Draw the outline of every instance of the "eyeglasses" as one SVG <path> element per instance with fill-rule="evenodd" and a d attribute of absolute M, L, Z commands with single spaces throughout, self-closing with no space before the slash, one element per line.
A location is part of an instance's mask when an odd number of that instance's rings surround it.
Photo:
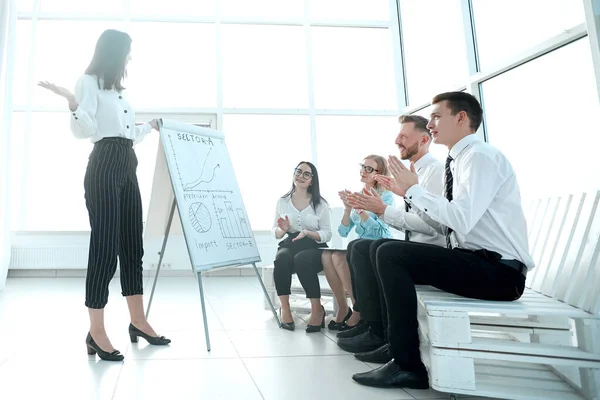
<path fill-rule="evenodd" d="M 365 164 L 359 164 L 360 166 L 360 170 L 361 172 L 364 171 L 367 173 L 379 172 L 378 170 L 372 167 L 364 165 Z"/>
<path fill-rule="evenodd" d="M 294 174 L 296 177 L 300 177 L 301 176 L 305 179 L 307 180 L 312 178 L 313 176 L 313 174 L 307 171 L 302 171 L 301 169 L 297 168 L 296 170 L 295 168 Z"/>

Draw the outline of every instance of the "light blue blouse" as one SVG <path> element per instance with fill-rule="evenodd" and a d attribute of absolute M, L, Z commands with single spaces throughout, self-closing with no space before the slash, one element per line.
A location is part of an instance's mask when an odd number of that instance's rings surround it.
<path fill-rule="evenodd" d="M 389 226 L 383 220 L 378 218 L 376 214 L 367 211 L 370 217 L 364 222 L 356 211 L 353 208 L 350 215 L 350 222 L 348 226 L 344 226 L 341 222 L 338 228 L 338 233 L 343 237 L 347 237 L 353 228 L 356 227 L 356 232 L 360 239 L 370 239 L 374 240 L 384 238 L 392 238 Z M 383 202 L 389 206 L 393 207 L 395 202 L 393 193 L 391 191 L 385 190 L 381 195 Z"/>

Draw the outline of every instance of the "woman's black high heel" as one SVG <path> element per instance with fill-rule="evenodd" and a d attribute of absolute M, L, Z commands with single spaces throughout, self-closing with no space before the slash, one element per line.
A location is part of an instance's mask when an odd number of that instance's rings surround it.
<path fill-rule="evenodd" d="M 101 349 L 95 342 L 91 336 L 91 333 L 88 333 L 86 340 L 87 351 L 88 355 L 93 355 L 97 354 L 102 360 L 111 361 L 123 361 L 124 357 L 118 350 L 112 351 L 114 352 L 109 353 Z"/>
<path fill-rule="evenodd" d="M 289 330 L 290 331 L 294 331 L 295 329 L 295 322 L 293 321 L 289 323 L 282 322 L 281 325 L 281 329 Z"/>
<path fill-rule="evenodd" d="M 328 326 L 329 331 L 330 330 L 342 330 L 343 327 L 348 320 L 352 315 L 352 313 L 353 313 L 351 308 L 350 307 L 347 314 L 341 322 L 335 322 L 335 320 L 331 320 Z"/>
<path fill-rule="evenodd" d="M 140 330 L 130 323 L 129 327 L 129 331 L 130 339 L 132 343 L 138 343 L 138 337 L 144 338 L 149 344 L 154 345 L 165 345 L 170 344 L 171 340 L 164 337 L 165 336 L 155 337 L 148 335 Z"/>
<path fill-rule="evenodd" d="M 292 322 L 281 322 L 280 328 L 285 330 L 294 331 L 295 329 L 295 323 L 292 319 Z M 282 309 L 280 309 L 280 319 L 282 319 Z"/>
<path fill-rule="evenodd" d="M 322 321 L 320 325 L 312 325 L 308 324 L 306 327 L 306 333 L 312 333 L 321 332 L 319 331 L 323 328 L 325 328 L 325 321 L 326 313 L 324 308 L 322 305 L 323 315 Z"/>

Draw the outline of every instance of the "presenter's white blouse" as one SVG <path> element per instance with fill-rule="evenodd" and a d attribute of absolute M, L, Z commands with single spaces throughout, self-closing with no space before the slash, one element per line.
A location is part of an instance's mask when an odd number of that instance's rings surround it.
<path fill-rule="evenodd" d="M 75 137 L 83 139 L 88 138 L 94 143 L 106 137 L 121 137 L 138 142 L 153 129 L 149 123 L 138 126 L 135 125 L 135 111 L 128 102 L 124 92 L 119 93 L 115 90 L 104 90 L 99 88 L 98 77 L 89 75 L 82 75 L 76 83 L 74 94 L 78 104 L 77 110 L 71 113 L 71 129 Z M 103 87 L 103 79 L 100 79 L 100 87 Z"/>
<path fill-rule="evenodd" d="M 287 216 L 290 222 L 290 226 L 289 233 L 294 233 L 305 229 L 316 232 L 319 234 L 321 240 L 317 243 L 324 243 L 330 241 L 332 237 L 330 207 L 323 199 L 314 211 L 312 204 L 300 211 L 296 209 L 291 200 L 291 196 L 287 197 L 278 199 L 272 232 L 274 237 L 278 226 L 277 221 L 279 217 L 284 218 Z"/>

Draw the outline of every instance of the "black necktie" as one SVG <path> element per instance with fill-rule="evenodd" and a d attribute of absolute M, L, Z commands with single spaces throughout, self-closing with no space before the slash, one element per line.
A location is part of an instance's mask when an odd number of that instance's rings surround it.
<path fill-rule="evenodd" d="M 448 201 L 453 201 L 453 195 L 452 191 L 453 187 L 453 178 L 452 173 L 450 169 L 450 164 L 453 159 L 449 154 L 445 164 L 445 175 L 444 190 L 444 194 Z M 450 236 L 453 231 L 450 227 L 447 227 L 446 238 L 446 242 L 447 248 L 452 248 Z"/>
<path fill-rule="evenodd" d="M 409 231 L 405 229 L 405 241 L 409 241 L 410 231 Z M 409 203 L 405 200 L 405 210 L 408 214 L 410 207 Z"/>

